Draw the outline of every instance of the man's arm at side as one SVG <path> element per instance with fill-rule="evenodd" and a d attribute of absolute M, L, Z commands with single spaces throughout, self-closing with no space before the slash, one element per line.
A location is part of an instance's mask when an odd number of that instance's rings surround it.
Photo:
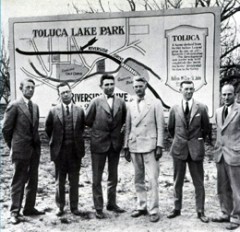
<path fill-rule="evenodd" d="M 204 141 L 206 138 L 206 136 L 210 136 L 210 125 L 208 113 L 207 106 L 203 106 L 202 112 L 203 110 L 202 117 L 202 129 Z"/>
<path fill-rule="evenodd" d="M 125 125 L 126 125 L 125 128 L 124 144 L 124 152 L 125 158 L 129 163 L 131 160 L 131 158 L 129 149 L 128 144 L 128 140 L 131 128 L 131 117 L 129 108 L 127 108 L 127 111 Z"/>
<path fill-rule="evenodd" d="M 53 129 L 53 114 L 52 110 L 50 110 L 46 118 L 45 125 L 45 130 L 49 138 L 51 138 L 52 133 Z"/>
<path fill-rule="evenodd" d="M 92 127 L 93 123 L 95 119 L 96 113 L 96 100 L 92 100 L 90 103 L 90 104 L 87 109 L 86 113 L 85 122 L 88 127 Z"/>
<path fill-rule="evenodd" d="M 155 152 L 155 156 L 156 160 L 159 160 L 162 156 L 162 149 L 164 146 L 164 136 L 165 124 L 163 110 L 162 103 L 161 105 L 160 101 L 157 101 L 157 103 L 155 107 L 155 114 L 156 112 L 155 118 L 157 129 L 157 146 Z"/>
<path fill-rule="evenodd" d="M 155 119 L 157 130 L 157 147 L 163 147 L 164 145 L 164 135 L 165 123 L 164 119 L 163 108 L 161 102 L 158 100 L 155 106 Z"/>
<path fill-rule="evenodd" d="M 172 136 L 170 137 L 174 137 L 175 131 L 175 113 L 173 107 L 170 111 L 169 115 L 168 124 L 168 128 L 169 134 Z"/>
<path fill-rule="evenodd" d="M 6 110 L 4 115 L 2 131 L 4 139 L 8 147 L 11 148 L 11 144 L 14 130 L 16 121 L 17 119 L 17 106 L 14 104 L 9 104 Z"/>

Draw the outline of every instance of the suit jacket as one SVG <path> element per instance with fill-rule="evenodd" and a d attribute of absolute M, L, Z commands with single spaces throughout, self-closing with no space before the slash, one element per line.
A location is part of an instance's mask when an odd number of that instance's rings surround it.
<path fill-rule="evenodd" d="M 114 96 L 113 103 L 113 109 L 111 110 L 104 95 L 102 95 L 92 100 L 87 110 L 86 115 L 86 124 L 92 128 L 91 133 L 91 151 L 94 153 L 104 153 L 109 150 L 111 145 L 116 152 L 120 152 L 123 144 L 123 137 L 124 135 L 122 131 L 123 126 L 125 122 L 126 116 L 126 106 L 124 101 L 118 97 Z"/>
<path fill-rule="evenodd" d="M 240 104 L 234 103 L 232 107 L 231 111 L 223 123 L 223 111 L 224 107 L 222 107 L 216 110 L 216 117 L 217 133 L 217 137 L 216 141 L 214 154 L 215 160 L 216 162 L 220 162 L 221 158 L 223 157 L 227 164 L 231 165 L 232 166 L 240 166 Z"/>
<path fill-rule="evenodd" d="M 174 157 L 182 160 L 186 160 L 189 153 L 193 161 L 198 161 L 203 160 L 205 153 L 204 145 L 204 141 L 209 132 L 210 127 L 209 123 L 209 119 L 206 106 L 194 100 L 193 101 L 190 117 L 189 126 L 187 126 L 182 105 L 176 105 L 171 108 L 169 116 L 168 127 L 169 132 L 174 139 L 170 150 L 170 154 Z"/>
<path fill-rule="evenodd" d="M 59 155 L 63 141 L 64 137 L 64 123 L 63 106 L 62 104 L 58 104 L 58 105 L 54 107 L 50 110 L 46 119 L 45 126 L 45 130 L 47 134 L 50 139 L 49 146 L 50 144 L 50 149 L 51 161 L 55 161 Z M 81 159 L 85 154 L 85 149 L 83 136 L 84 128 L 85 117 L 84 112 L 82 108 L 74 104 L 72 105 L 73 123 L 73 131 L 75 150 L 78 158 Z"/>
<path fill-rule="evenodd" d="M 146 105 L 143 110 L 139 114 L 137 99 L 134 99 L 131 103 L 130 101 L 127 114 L 126 125 L 125 142 L 124 147 L 129 148 L 130 152 L 139 153 L 145 153 L 150 152 L 158 146 L 163 147 L 164 133 L 164 122 L 163 109 L 160 101 L 156 99 L 151 99 L 146 96 L 144 97 Z"/>
<path fill-rule="evenodd" d="M 7 108 L 4 115 L 2 133 L 3 131 L 3 136 L 7 144 L 10 149 L 10 153 L 12 160 L 19 159 L 23 159 L 25 160 L 30 159 L 33 153 L 37 153 L 37 155 L 40 155 L 40 139 L 38 131 L 39 123 L 39 109 L 37 105 L 33 102 L 33 120 L 31 117 L 28 107 L 22 97 L 10 103 Z"/>

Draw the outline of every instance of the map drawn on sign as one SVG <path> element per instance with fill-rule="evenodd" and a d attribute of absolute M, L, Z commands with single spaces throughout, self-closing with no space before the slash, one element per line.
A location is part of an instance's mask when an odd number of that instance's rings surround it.
<path fill-rule="evenodd" d="M 61 38 L 64 49 L 54 48 L 57 39 L 53 35 L 60 34 L 60 31 L 47 30 L 41 31 L 34 30 L 34 38 L 26 39 L 29 46 L 27 50 L 20 47 L 15 48 L 17 53 L 23 55 L 28 56 L 29 67 L 27 69 L 24 65 L 20 68 L 23 73 L 29 77 L 36 79 L 51 88 L 55 89 L 59 82 L 66 81 L 70 83 L 73 89 L 83 81 L 97 75 L 106 74 L 114 74 L 116 81 L 116 85 L 119 89 L 128 93 L 133 94 L 132 81 L 133 76 L 137 75 L 144 76 L 148 81 L 151 75 L 152 76 L 160 81 L 162 81 L 161 77 L 149 66 L 130 56 L 121 57 L 121 53 L 126 54 L 127 50 L 132 50 L 128 53 L 131 54 L 133 50 L 143 56 L 145 56 L 146 51 L 141 44 L 142 40 L 138 39 L 130 41 L 130 35 L 138 34 L 140 32 L 144 34 L 149 34 L 149 25 L 129 25 L 129 19 L 125 19 L 125 27 L 123 30 L 123 26 L 115 26 L 104 28 L 100 26 L 100 34 L 98 37 L 97 33 L 92 33 L 96 35 L 83 44 L 80 44 L 76 31 L 72 28 L 70 37 L 68 32 L 63 30 L 61 31 L 65 38 Z M 101 34 L 105 33 L 107 35 L 114 33 L 124 35 L 124 43 L 115 49 L 111 50 L 108 48 L 101 46 L 101 40 L 103 40 Z M 166 108 L 170 107 L 163 101 L 157 92 L 148 82 L 148 87 L 154 96 L 162 101 L 162 105 Z M 43 49 L 38 47 L 39 43 L 39 39 L 35 37 L 44 34 L 46 35 L 44 39 L 48 49 Z M 88 57 L 92 59 L 89 61 Z M 59 44 L 59 38 L 57 38 Z"/>

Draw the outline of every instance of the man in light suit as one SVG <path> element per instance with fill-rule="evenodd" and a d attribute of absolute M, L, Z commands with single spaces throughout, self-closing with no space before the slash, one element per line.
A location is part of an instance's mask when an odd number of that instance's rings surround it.
<path fill-rule="evenodd" d="M 202 222 L 207 223 L 209 220 L 204 213 L 205 196 L 204 181 L 204 176 L 203 161 L 205 153 L 204 142 L 206 137 L 209 133 L 209 119 L 206 106 L 196 101 L 192 98 L 194 91 L 194 85 L 192 81 L 184 81 L 180 83 L 180 91 L 183 97 L 181 104 L 173 106 L 170 111 L 168 125 L 169 132 L 173 138 L 173 142 L 170 151 L 171 156 L 173 157 L 174 173 L 174 197 L 175 199 L 174 204 L 175 208 L 168 216 L 168 218 L 173 218 L 181 214 L 182 202 L 182 191 L 186 169 L 186 164 L 188 163 L 189 170 L 192 178 L 195 189 L 195 195 L 197 215 Z"/>
<path fill-rule="evenodd" d="M 125 150 L 125 159 L 130 162 L 132 160 L 135 172 L 135 187 L 137 195 L 137 209 L 132 212 L 131 217 L 137 217 L 147 214 L 147 201 L 145 181 L 145 171 L 149 178 L 149 206 L 150 222 L 157 222 L 159 219 L 159 201 L 158 188 L 159 166 L 159 160 L 162 156 L 162 152 L 164 135 L 164 119 L 162 106 L 159 100 L 150 98 L 144 95 L 147 85 L 145 78 L 136 75 L 133 80 L 133 87 L 136 94 L 136 99 L 129 103 L 126 122 L 126 132 L 124 148 Z"/>
<path fill-rule="evenodd" d="M 93 182 L 92 187 L 94 204 L 96 212 L 96 217 L 100 219 L 104 218 L 103 209 L 103 201 L 101 181 L 106 159 L 108 159 L 108 194 L 107 210 L 113 211 L 118 213 L 122 213 L 125 211 L 116 204 L 116 190 L 118 179 L 118 166 L 120 153 L 123 143 L 123 126 L 125 122 L 126 114 L 126 106 L 124 101 L 114 95 L 115 81 L 114 77 L 110 75 L 102 75 L 100 82 L 100 86 L 103 91 L 103 95 L 92 100 L 92 101 L 87 109 L 86 116 L 86 123 L 91 129 L 91 154 L 92 162 Z"/>
<path fill-rule="evenodd" d="M 230 230 L 237 229 L 240 225 L 240 155 L 240 105 L 235 102 L 235 97 L 234 86 L 230 84 L 227 84 L 222 87 L 221 95 L 223 100 L 224 106 L 216 110 L 216 114 L 217 136 L 214 155 L 217 166 L 217 190 L 220 202 L 220 205 L 222 213 L 221 217 L 213 218 L 212 221 L 217 222 L 230 222 L 230 224 L 225 228 Z"/>
<path fill-rule="evenodd" d="M 12 224 L 16 224 L 20 222 L 21 218 L 20 211 L 21 210 L 25 184 L 27 183 L 26 188 L 26 199 L 23 213 L 25 216 L 38 215 L 44 214 L 44 212 L 39 211 L 33 207 L 35 207 L 36 196 L 38 183 L 38 171 L 40 155 L 40 140 L 38 131 L 39 121 L 39 110 L 37 105 L 31 101 L 35 88 L 35 82 L 31 79 L 25 79 L 20 84 L 20 89 L 22 92 L 22 97 L 10 103 L 7 108 L 4 115 L 2 133 L 3 131 L 3 136 L 10 150 L 13 166 L 13 174 L 11 186 L 11 216 L 10 220 Z"/>
<path fill-rule="evenodd" d="M 59 96 L 60 96 L 62 102 L 51 109 L 46 119 L 45 128 L 47 134 L 50 139 L 50 150 L 51 160 L 55 162 L 56 194 L 56 203 L 58 207 L 56 215 L 61 217 L 64 213 L 65 199 L 65 189 L 66 175 L 68 175 L 69 183 L 70 187 L 69 191 L 70 207 L 71 212 L 75 215 L 80 215 L 81 213 L 78 209 L 78 202 L 79 194 L 78 190 L 79 180 L 79 174 L 82 156 L 83 158 L 85 154 L 85 151 L 83 135 L 85 118 L 83 109 L 79 106 L 76 106 L 72 101 L 72 92 L 68 82 L 63 82 L 57 86 Z"/>

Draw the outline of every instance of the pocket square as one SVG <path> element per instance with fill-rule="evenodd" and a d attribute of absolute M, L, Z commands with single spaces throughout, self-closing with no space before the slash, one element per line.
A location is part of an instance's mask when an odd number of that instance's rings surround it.
<path fill-rule="evenodd" d="M 196 117 L 200 116 L 200 113 L 199 113 L 194 116 Z"/>

